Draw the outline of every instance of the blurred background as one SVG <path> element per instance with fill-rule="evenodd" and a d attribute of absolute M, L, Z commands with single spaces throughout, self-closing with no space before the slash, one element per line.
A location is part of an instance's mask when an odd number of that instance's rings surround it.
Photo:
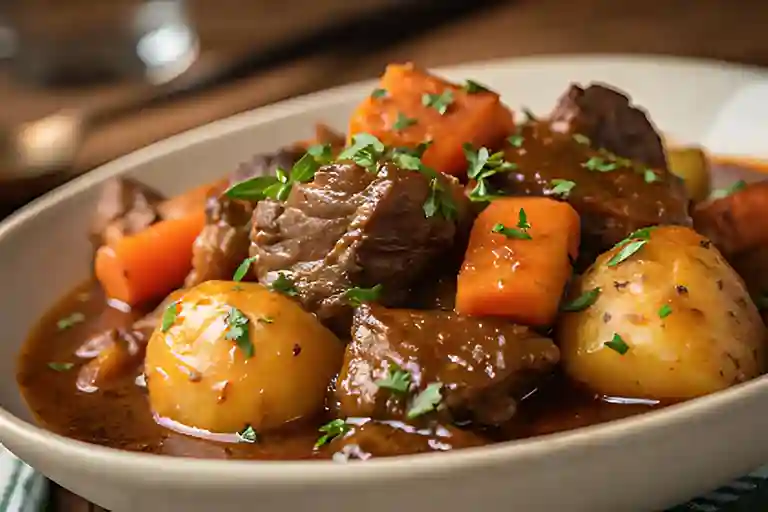
<path fill-rule="evenodd" d="M 52 187 L 116 157 L 192 127 L 288 97 L 378 75 L 387 62 L 411 60 L 428 67 L 492 58 L 559 53 L 649 53 L 700 57 L 768 66 L 768 40 L 763 34 L 768 18 L 768 3 L 757 0 L 647 0 L 641 3 L 617 0 L 354 0 L 0 0 L 0 213 L 5 214 Z"/>

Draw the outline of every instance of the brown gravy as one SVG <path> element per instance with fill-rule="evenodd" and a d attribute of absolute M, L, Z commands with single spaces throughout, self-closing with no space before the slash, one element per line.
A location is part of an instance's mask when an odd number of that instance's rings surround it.
<path fill-rule="evenodd" d="M 86 283 L 64 298 L 44 316 L 25 344 L 20 355 L 18 379 L 23 394 L 31 410 L 44 427 L 56 433 L 80 440 L 121 449 L 188 457 L 232 459 L 299 459 L 328 458 L 333 454 L 323 450 L 312 450 L 319 434 L 317 428 L 333 418 L 321 417 L 281 430 L 279 434 L 260 435 L 258 443 L 235 443 L 190 436 L 162 427 L 156 423 L 150 410 L 145 389 L 135 383 L 140 370 L 107 388 L 85 393 L 77 389 L 76 382 L 79 368 L 89 360 L 76 357 L 75 352 L 89 337 L 109 328 L 128 326 L 144 312 L 123 312 L 108 305 L 102 292 L 96 284 Z M 511 422 L 492 431 L 478 431 L 489 443 L 556 432 L 608 421 L 648 411 L 659 406 L 649 403 L 612 403 L 589 394 L 557 375 L 546 385 L 523 401 L 517 414 Z M 58 371 L 50 367 L 49 363 L 70 363 L 75 366 Z M 66 320 L 80 317 L 82 321 L 70 322 Z"/>

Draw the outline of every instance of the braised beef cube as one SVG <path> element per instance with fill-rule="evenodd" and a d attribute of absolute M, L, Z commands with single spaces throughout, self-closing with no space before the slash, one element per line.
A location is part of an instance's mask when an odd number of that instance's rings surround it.
<path fill-rule="evenodd" d="M 595 149 L 603 148 L 611 152 L 652 168 L 666 170 L 667 164 L 662 140 L 644 110 L 631 104 L 630 99 L 626 94 L 605 85 L 592 84 L 585 89 L 574 84 L 560 98 L 549 119 L 554 131 L 572 134 L 580 134 L 588 137 Z"/>
<path fill-rule="evenodd" d="M 401 169 L 387 163 L 373 173 L 353 164 L 334 164 L 320 168 L 312 182 L 295 184 L 286 202 L 263 200 L 255 207 L 251 254 L 255 259 L 253 266 L 260 282 L 270 284 L 280 277 L 290 280 L 302 305 L 339 332 L 347 331 L 352 309 L 345 294 L 352 287 L 369 288 L 380 284 L 382 288 L 381 302 L 395 305 L 405 300 L 410 286 L 451 251 L 467 211 L 467 202 L 457 182 L 446 176 L 439 176 L 441 186 L 456 205 L 456 215 L 425 215 L 424 205 L 430 196 L 430 180 L 420 173 Z"/>
<path fill-rule="evenodd" d="M 511 418 L 516 408 L 516 401 L 535 389 L 539 379 L 550 374 L 559 360 L 559 351 L 552 341 L 527 328 L 496 318 L 464 317 L 452 312 L 389 309 L 376 305 L 363 305 L 355 311 L 351 342 L 346 349 L 344 362 L 337 381 L 335 395 L 339 417 L 370 417 L 378 419 L 414 418 L 418 395 L 438 383 L 443 384 L 438 412 L 455 421 L 469 420 L 483 424 L 499 424 Z M 403 372 L 407 372 L 407 390 L 403 385 Z M 399 381 L 399 385 L 386 384 L 388 380 Z"/>
<path fill-rule="evenodd" d="M 141 231 L 159 219 L 157 206 L 164 198 L 160 193 L 147 186 L 128 178 L 114 178 L 104 183 L 96 207 L 95 214 L 90 226 L 90 240 L 95 248 L 107 244 L 115 242 L 124 236 L 133 234 Z"/>
<path fill-rule="evenodd" d="M 224 190 L 219 190 L 215 195 L 209 198 L 206 207 L 206 224 L 193 246 L 192 270 L 184 283 L 188 287 L 210 280 L 230 280 L 239 265 L 248 255 L 250 243 L 251 220 L 255 204 L 251 202 L 228 198 L 222 194 Z M 224 189 L 253 177 L 273 175 L 278 167 L 288 172 L 296 161 L 303 155 L 303 150 L 288 148 L 273 154 L 257 155 L 248 162 L 241 164 L 229 178 Z"/>
<path fill-rule="evenodd" d="M 417 427 L 397 421 L 377 421 L 366 418 L 348 418 L 346 423 L 348 430 L 345 434 L 335 438 L 323 448 L 323 452 L 332 457 L 335 462 L 346 462 L 381 457 L 443 451 L 485 445 L 486 441 L 474 433 L 451 426 L 436 425 L 427 427 Z"/>

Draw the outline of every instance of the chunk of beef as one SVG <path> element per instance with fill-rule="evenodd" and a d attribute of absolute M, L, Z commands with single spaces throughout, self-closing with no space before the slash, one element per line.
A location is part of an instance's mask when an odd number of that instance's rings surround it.
<path fill-rule="evenodd" d="M 278 167 L 288 171 L 303 154 L 303 150 L 296 148 L 287 148 L 272 154 L 257 155 L 248 162 L 241 164 L 221 187 L 208 198 L 206 205 L 206 224 L 193 247 L 192 270 L 186 279 L 185 286 L 190 287 L 209 280 L 230 279 L 240 263 L 249 255 L 251 221 L 254 203 L 229 198 L 223 195 L 223 191 L 235 184 L 257 176 L 273 175 Z"/>
<path fill-rule="evenodd" d="M 548 124 L 541 122 L 531 122 L 521 128 L 522 142 L 520 147 L 510 147 L 505 152 L 505 158 L 517 167 L 513 170 L 493 177 L 490 185 L 512 195 L 538 195 L 564 197 L 554 191 L 558 180 L 567 180 L 574 184 L 565 198 L 580 214 L 582 226 L 581 263 L 590 263 L 596 255 L 606 250 L 635 230 L 646 226 L 664 224 L 690 225 L 687 194 L 681 180 L 665 169 L 652 170 L 606 151 L 593 149 L 582 140 L 575 140 L 572 135 L 553 132 Z"/>
<path fill-rule="evenodd" d="M 160 193 L 136 181 L 126 178 L 114 178 L 103 184 L 91 224 L 89 238 L 95 248 L 109 243 L 113 243 L 124 236 L 139 232 L 158 220 L 159 216 L 157 207 L 164 198 Z"/>
<path fill-rule="evenodd" d="M 380 419 L 401 419 L 406 417 L 415 395 L 433 382 L 443 383 L 442 402 L 452 420 L 470 420 L 483 424 L 500 424 L 514 415 L 517 400 L 534 389 L 539 378 L 550 374 L 559 360 L 559 351 L 552 341 L 527 328 L 494 318 L 464 317 L 452 312 L 436 311 L 394 310 L 375 305 L 363 305 L 356 310 L 352 330 L 352 340 L 346 349 L 344 362 L 338 378 L 335 394 L 339 415 L 343 417 L 359 416 Z M 378 386 L 377 382 L 391 374 L 393 364 L 410 374 L 410 388 L 406 394 Z"/>
<path fill-rule="evenodd" d="M 603 148 L 611 152 L 654 169 L 667 170 L 667 163 L 661 138 L 643 110 L 631 104 L 630 99 L 626 94 L 604 85 L 590 85 L 586 89 L 574 84 L 562 95 L 550 116 L 550 123 L 554 131 L 571 134 L 578 133 L 588 137 L 596 149 Z"/>
<path fill-rule="evenodd" d="M 377 421 L 366 418 L 349 418 L 346 422 L 349 428 L 346 434 L 335 438 L 330 444 L 323 448 L 324 455 L 328 455 L 338 462 L 344 462 L 369 459 L 373 457 L 380 457 L 453 450 L 487 444 L 485 440 L 473 433 L 450 426 L 437 425 L 424 428 L 419 428 L 397 421 Z"/>
<path fill-rule="evenodd" d="M 295 184 L 286 203 L 263 200 L 255 208 L 251 253 L 255 260 L 253 266 L 260 282 L 271 283 L 282 273 L 293 282 L 304 307 L 341 332 L 348 328 L 351 311 L 344 293 L 352 287 L 382 286 L 382 303 L 397 304 L 408 294 L 409 286 L 440 262 L 452 249 L 468 209 L 466 200 L 456 182 L 450 177 L 440 176 L 442 187 L 452 195 L 458 211 L 455 219 L 438 214 L 426 218 L 423 207 L 430 194 L 430 181 L 420 173 L 402 170 L 391 164 L 384 164 L 373 174 L 354 164 L 334 164 L 318 170 L 312 183 Z"/>

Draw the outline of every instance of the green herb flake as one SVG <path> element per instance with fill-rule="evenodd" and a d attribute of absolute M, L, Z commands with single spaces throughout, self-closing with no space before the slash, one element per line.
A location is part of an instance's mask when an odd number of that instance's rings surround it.
<path fill-rule="evenodd" d="M 462 87 L 465 92 L 469 94 L 473 94 L 485 92 L 494 92 L 486 86 L 480 83 L 470 79 L 467 79 Z"/>
<path fill-rule="evenodd" d="M 358 133 L 352 137 L 352 144 L 343 150 L 338 157 L 340 161 L 346 160 L 351 161 L 371 172 L 375 172 L 379 161 L 382 157 L 385 150 L 385 145 L 376 137 L 367 133 Z"/>
<path fill-rule="evenodd" d="M 575 141 L 580 144 L 588 146 L 592 144 L 590 138 L 582 134 L 576 133 L 575 132 L 572 136 L 574 141 Z"/>
<path fill-rule="evenodd" d="M 423 210 L 426 218 L 430 218 L 438 214 L 444 218 L 450 220 L 457 218 L 457 207 L 453 197 L 451 196 L 450 192 L 446 191 L 439 181 L 437 177 L 432 177 L 430 184 L 430 193 L 423 206 Z"/>
<path fill-rule="evenodd" d="M 168 305 L 164 311 L 162 316 L 161 325 L 161 332 L 166 332 L 172 327 L 176 320 L 179 312 L 180 301 L 175 301 Z"/>
<path fill-rule="evenodd" d="M 435 382 L 429 384 L 424 390 L 415 397 L 407 413 L 407 419 L 413 419 L 429 413 L 435 410 L 440 406 L 442 399 L 442 395 L 443 383 Z"/>
<path fill-rule="evenodd" d="M 672 307 L 668 304 L 664 304 L 659 308 L 658 313 L 659 318 L 663 319 L 670 315 L 672 312 Z"/>
<path fill-rule="evenodd" d="M 584 292 L 580 296 L 566 304 L 561 309 L 563 312 L 579 312 L 584 310 L 593 305 L 597 300 L 601 292 L 601 287 L 597 287 Z"/>
<path fill-rule="evenodd" d="M 550 191 L 551 194 L 560 196 L 563 198 L 567 198 L 576 184 L 572 181 L 563 179 L 552 179 L 551 182 L 552 188 Z"/>
<path fill-rule="evenodd" d="M 386 89 L 380 88 L 376 88 L 371 92 L 370 97 L 373 99 L 378 99 L 386 97 L 388 93 Z"/>
<path fill-rule="evenodd" d="M 51 369 L 58 372 L 63 372 L 67 371 L 71 369 L 75 366 L 74 363 L 56 362 L 50 362 L 46 365 Z"/>
<path fill-rule="evenodd" d="M 370 288 L 363 288 L 357 287 L 351 288 L 345 291 L 344 296 L 348 304 L 352 305 L 353 307 L 357 307 L 363 304 L 363 303 L 374 302 L 379 299 L 383 288 L 381 284 L 378 284 Z"/>
<path fill-rule="evenodd" d="M 613 337 L 610 341 L 604 342 L 605 346 L 613 350 L 621 355 L 625 355 L 628 351 L 629 347 L 626 343 L 618 333 L 614 333 Z"/>
<path fill-rule="evenodd" d="M 524 209 L 520 207 L 518 218 L 518 223 L 516 227 L 522 231 L 526 231 L 531 228 L 531 226 L 527 219 L 527 215 Z"/>
<path fill-rule="evenodd" d="M 729 196 L 746 188 L 747 184 L 744 180 L 738 180 L 726 188 L 713 191 L 710 197 L 713 199 L 720 199 Z"/>
<path fill-rule="evenodd" d="M 342 436 L 348 432 L 353 427 L 344 420 L 340 419 L 335 419 L 320 427 L 318 431 L 324 434 L 317 440 L 314 446 L 315 450 L 328 443 L 335 438 L 339 436 Z"/>
<path fill-rule="evenodd" d="M 647 183 L 653 183 L 659 180 L 658 176 L 653 170 L 649 169 L 645 169 L 643 172 L 644 177 L 644 181 Z"/>
<path fill-rule="evenodd" d="M 332 148 L 330 144 L 316 144 L 308 147 L 306 152 L 315 159 L 317 163 L 321 165 L 325 165 L 333 161 L 333 153 Z"/>
<path fill-rule="evenodd" d="M 256 257 L 249 257 L 244 260 L 238 267 L 235 272 L 233 276 L 233 281 L 239 282 L 245 277 L 252 264 L 256 259 Z"/>
<path fill-rule="evenodd" d="M 266 198 L 268 189 L 274 188 L 274 186 L 280 184 L 276 176 L 258 176 L 235 184 L 229 188 L 224 192 L 224 196 L 234 199 L 250 201 L 258 201 Z"/>
<path fill-rule="evenodd" d="M 417 119 L 407 117 L 406 115 L 401 112 L 398 112 L 397 119 L 393 125 L 393 129 L 397 131 L 402 131 L 417 123 Z"/>
<path fill-rule="evenodd" d="M 507 138 L 507 142 L 512 146 L 516 148 L 521 148 L 524 142 L 524 138 L 523 135 L 518 133 L 519 134 L 514 134 Z"/>
<path fill-rule="evenodd" d="M 289 296 L 298 296 L 298 291 L 295 285 L 295 283 L 282 272 L 280 272 L 275 280 L 271 284 L 270 286 L 272 290 Z"/>
<path fill-rule="evenodd" d="M 60 330 L 66 330 L 72 328 L 75 324 L 81 323 L 85 321 L 85 315 L 80 312 L 74 312 L 69 315 L 57 321 L 57 328 Z"/>
<path fill-rule="evenodd" d="M 482 171 L 490 158 L 490 154 L 488 148 L 482 147 L 476 151 L 475 151 L 472 145 L 468 143 L 463 143 L 463 151 L 468 164 L 467 174 L 469 178 L 476 179 Z"/>
<path fill-rule="evenodd" d="M 487 202 L 502 196 L 493 192 L 485 179 L 481 179 L 477 181 L 476 186 L 469 192 L 468 198 L 473 202 Z"/>
<path fill-rule="evenodd" d="M 375 384 L 380 388 L 389 390 L 396 393 L 403 394 L 407 393 L 410 387 L 411 381 L 411 375 L 406 371 L 394 364 L 390 364 L 388 368 L 388 372 L 385 378 L 375 381 Z"/>
<path fill-rule="evenodd" d="M 314 177 L 315 173 L 319 169 L 320 165 L 313 155 L 307 152 L 294 164 L 290 176 L 290 181 L 294 183 L 301 183 L 311 181 Z"/>
<path fill-rule="evenodd" d="M 422 95 L 422 103 L 424 106 L 433 108 L 438 111 L 441 115 L 445 115 L 448 109 L 454 100 L 453 92 L 448 88 L 439 94 L 432 94 L 426 93 Z"/>
<path fill-rule="evenodd" d="M 254 348 L 249 335 L 249 318 L 241 311 L 234 307 L 230 307 L 226 315 L 225 320 L 227 327 L 225 334 L 225 339 L 229 341 L 234 341 L 243 353 L 246 359 L 253 357 L 254 353 Z"/>
<path fill-rule="evenodd" d="M 258 442 L 258 433 L 254 430 L 252 426 L 248 425 L 241 431 L 237 433 L 238 442 L 246 443 L 250 443 L 252 444 Z"/>
<path fill-rule="evenodd" d="M 640 250 L 644 245 L 648 243 L 648 240 L 644 240 L 633 240 L 627 243 L 608 261 L 607 266 L 609 267 L 613 267 L 623 262 Z"/>
<path fill-rule="evenodd" d="M 595 156 L 591 158 L 586 162 L 581 165 L 591 171 L 602 172 L 610 172 L 615 170 L 618 168 L 618 164 L 615 162 L 606 161 L 606 160 L 600 157 Z"/>
<path fill-rule="evenodd" d="M 517 226 L 515 228 L 507 227 L 500 223 L 494 225 L 491 230 L 494 233 L 499 233 L 511 239 L 530 240 L 532 239 L 531 235 L 526 231 L 532 226 L 528 223 L 526 212 L 521 207 L 519 214 Z"/>

